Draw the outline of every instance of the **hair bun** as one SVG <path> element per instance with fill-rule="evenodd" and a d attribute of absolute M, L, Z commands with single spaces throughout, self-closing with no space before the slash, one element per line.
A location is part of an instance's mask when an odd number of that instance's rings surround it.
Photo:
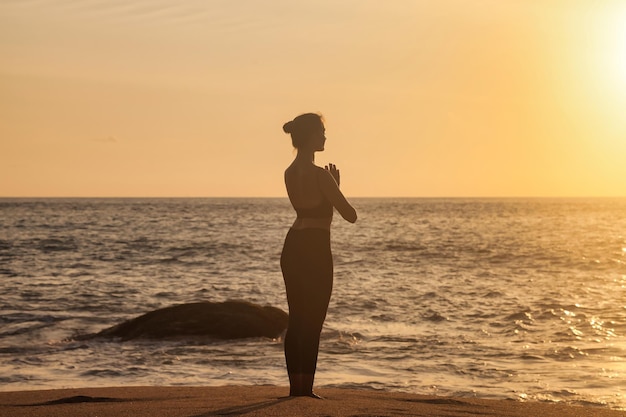
<path fill-rule="evenodd" d="M 286 133 L 291 134 L 293 131 L 293 121 L 289 121 L 283 125 L 283 131 Z"/>

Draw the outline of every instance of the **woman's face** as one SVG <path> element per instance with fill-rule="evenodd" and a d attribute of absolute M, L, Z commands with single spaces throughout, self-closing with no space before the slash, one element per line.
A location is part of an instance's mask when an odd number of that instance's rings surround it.
<path fill-rule="evenodd" d="M 322 124 L 318 130 L 312 134 L 310 141 L 314 151 L 323 151 L 326 139 L 325 134 L 325 128 L 323 124 Z"/>

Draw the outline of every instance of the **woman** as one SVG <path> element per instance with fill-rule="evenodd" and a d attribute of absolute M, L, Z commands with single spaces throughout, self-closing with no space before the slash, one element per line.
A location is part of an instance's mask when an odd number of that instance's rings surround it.
<path fill-rule="evenodd" d="M 339 190 L 339 170 L 331 163 L 324 169 L 313 164 L 315 152 L 323 151 L 326 139 L 323 119 L 319 114 L 306 113 L 283 125 L 284 132 L 291 135 L 293 145 L 297 150 L 297 156 L 285 172 L 285 182 L 289 199 L 298 216 L 286 236 L 281 258 L 281 267 L 286 288 L 289 310 L 289 322 L 284 344 L 286 361 L 290 384 L 290 396 L 306 396 L 320 398 L 312 391 L 318 353 L 320 335 L 330 299 L 333 282 L 333 264 L 330 243 L 330 227 L 334 208 L 349 222 L 354 223 L 357 218 L 356 212 Z"/>

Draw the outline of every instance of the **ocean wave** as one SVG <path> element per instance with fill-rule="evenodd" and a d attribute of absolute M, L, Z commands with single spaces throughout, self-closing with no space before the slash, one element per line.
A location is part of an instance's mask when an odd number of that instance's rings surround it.
<path fill-rule="evenodd" d="M 45 253 L 50 252 L 75 251 L 79 248 L 75 238 L 69 237 L 65 237 L 63 238 L 56 238 L 36 239 L 32 242 L 32 246 L 36 247 L 36 248 Z"/>
<path fill-rule="evenodd" d="M 129 376 L 129 371 L 125 369 L 126 370 L 106 369 L 91 369 L 80 373 L 80 377 L 87 377 L 110 378 L 125 378 Z"/>

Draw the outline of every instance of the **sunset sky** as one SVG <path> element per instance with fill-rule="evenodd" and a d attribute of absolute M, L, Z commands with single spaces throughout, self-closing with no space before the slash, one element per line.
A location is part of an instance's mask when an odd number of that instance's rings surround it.
<path fill-rule="evenodd" d="M 294 156 L 289 137 L 282 132 L 282 124 L 302 112 L 321 112 L 327 121 L 327 150 L 317 155 L 317 164 L 336 163 L 341 170 L 343 191 L 349 196 L 626 196 L 626 0 L 553 0 L 390 0 L 246 1 L 218 0 L 0 0 L 0 196 L 201 196 L 285 196 L 282 172 Z"/>

